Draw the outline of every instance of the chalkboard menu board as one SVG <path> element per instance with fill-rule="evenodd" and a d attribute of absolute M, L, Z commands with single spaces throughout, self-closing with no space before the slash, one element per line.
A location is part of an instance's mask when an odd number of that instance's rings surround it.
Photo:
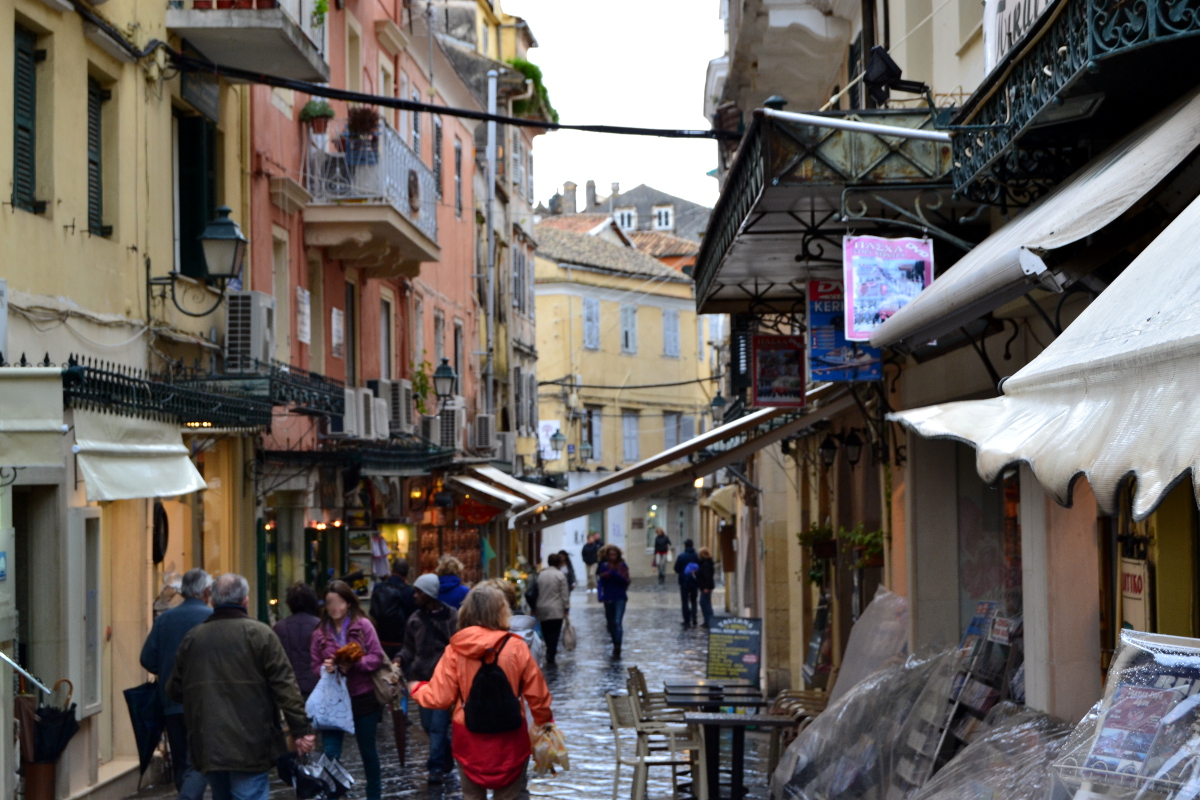
<path fill-rule="evenodd" d="M 762 620 L 758 618 L 723 617 L 714 619 L 709 631 L 707 678 L 714 680 L 745 679 L 752 681 L 757 687 L 759 682 L 762 632 Z"/>

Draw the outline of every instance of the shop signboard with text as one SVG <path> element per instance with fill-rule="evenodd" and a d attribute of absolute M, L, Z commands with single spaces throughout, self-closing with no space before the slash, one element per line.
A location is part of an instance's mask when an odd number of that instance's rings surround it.
<path fill-rule="evenodd" d="M 796 408 L 805 406 L 805 337 L 782 335 L 755 335 L 751 337 L 752 376 L 750 407 Z"/>
<path fill-rule="evenodd" d="M 848 341 L 868 341 L 875 330 L 919 295 L 933 280 L 933 247 L 930 239 L 906 238 L 891 239 L 873 236 L 845 236 L 843 242 L 843 261 L 846 311 L 844 323 L 845 337 Z"/>
<path fill-rule="evenodd" d="M 812 382 L 874 381 L 882 378 L 881 350 L 846 339 L 844 322 L 845 310 L 843 280 L 810 280 L 808 297 L 809 305 L 809 375 Z"/>

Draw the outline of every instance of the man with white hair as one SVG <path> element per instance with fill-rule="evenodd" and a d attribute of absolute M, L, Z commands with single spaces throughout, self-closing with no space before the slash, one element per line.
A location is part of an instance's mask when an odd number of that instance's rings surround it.
<path fill-rule="evenodd" d="M 179 590 L 184 599 L 182 603 L 161 613 L 156 619 L 142 650 L 140 662 L 147 671 L 156 675 L 163 705 L 165 726 L 170 746 L 173 778 L 181 800 L 201 800 L 206 786 L 204 776 L 191 769 L 187 743 L 188 739 L 183 707 L 180 703 L 171 701 L 165 694 L 165 686 L 172 672 L 179 645 L 191 629 L 207 620 L 212 613 L 209 603 L 211 578 L 205 570 L 196 568 L 187 572 L 182 579 Z"/>
<path fill-rule="evenodd" d="M 215 579 L 210 592 L 214 610 L 205 623 L 192 629 L 181 642 L 166 690 L 168 697 L 183 704 L 192 761 L 211 786 L 214 800 L 268 800 L 269 774 L 276 757 L 287 749 L 279 718 L 281 711 L 300 754 L 310 752 L 315 742 L 290 660 L 279 639 L 267 625 L 248 617 L 249 585 L 243 576 L 228 572 Z"/>

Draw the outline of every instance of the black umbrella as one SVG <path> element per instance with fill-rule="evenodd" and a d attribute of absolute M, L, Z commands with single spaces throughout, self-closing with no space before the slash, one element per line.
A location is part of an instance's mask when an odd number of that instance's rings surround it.
<path fill-rule="evenodd" d="M 124 690 L 125 696 L 138 750 L 140 771 L 145 772 L 161 739 L 165 723 L 160 695 L 156 682 L 147 682 L 139 686 Z"/>
<path fill-rule="evenodd" d="M 66 683 L 68 687 L 68 692 L 62 708 L 49 705 L 40 706 L 37 710 L 35 721 L 34 760 L 42 763 L 55 762 L 65 749 L 70 740 L 79 729 L 79 724 L 76 718 L 76 705 L 71 702 L 74 687 L 68 679 L 60 679 L 54 686 L 52 692 L 57 691 L 59 684 Z"/>

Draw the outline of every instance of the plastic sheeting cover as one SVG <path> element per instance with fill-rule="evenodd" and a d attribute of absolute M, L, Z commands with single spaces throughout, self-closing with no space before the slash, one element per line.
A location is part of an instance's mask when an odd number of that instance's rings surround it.
<path fill-rule="evenodd" d="M 208 488 L 190 458 L 178 426 L 163 422 L 81 410 L 76 410 L 74 416 L 78 467 L 84 479 L 88 501 L 106 501 L 127 499 L 177 496 Z"/>
<path fill-rule="evenodd" d="M 907 616 L 908 606 L 906 598 L 880 586 L 872 600 L 852 628 L 836 683 L 829 694 L 829 703 L 835 702 L 870 674 L 883 667 L 903 659 L 907 652 Z"/>
<path fill-rule="evenodd" d="M 0 467 L 61 467 L 64 462 L 63 439 L 63 405 L 62 370 L 58 368 L 32 367 L 0 367 Z"/>
<path fill-rule="evenodd" d="M 1134 518 L 1144 519 L 1185 471 L 1200 477 L 1200 425 L 1196 424 L 1195 403 L 1200 387 L 1200 267 L 1200 249 L 1194 244 L 1200 224 L 1200 200 L 1193 201 L 1045 351 L 1004 383 L 1001 398 L 943 404 L 890 415 L 924 436 L 959 439 L 977 448 L 977 469 L 986 482 L 994 482 L 1006 466 L 1022 460 L 1029 463 L 1038 480 L 1060 503 L 1067 504 L 1072 480 L 1081 473 L 1087 476 L 1101 509 L 1115 514 L 1119 486 L 1130 472 L 1136 475 Z"/>

